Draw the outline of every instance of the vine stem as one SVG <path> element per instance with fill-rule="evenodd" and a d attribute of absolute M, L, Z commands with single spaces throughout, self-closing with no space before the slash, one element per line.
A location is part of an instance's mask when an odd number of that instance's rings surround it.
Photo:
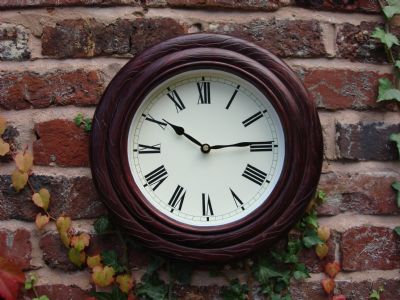
<path fill-rule="evenodd" d="M 32 182 L 31 184 L 29 177 L 27 181 L 29 187 L 30 187 L 31 190 L 34 195 L 36 192 L 33 187 Z"/>

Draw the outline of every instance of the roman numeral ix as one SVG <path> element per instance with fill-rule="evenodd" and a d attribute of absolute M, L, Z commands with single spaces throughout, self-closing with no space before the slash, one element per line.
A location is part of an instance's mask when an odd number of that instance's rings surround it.
<path fill-rule="evenodd" d="M 137 152 L 140 154 L 150 154 L 161 153 L 161 144 L 158 144 L 151 146 L 150 145 L 138 144 L 138 148 L 133 150 L 135 151 L 133 152 Z"/>
<path fill-rule="evenodd" d="M 266 180 L 267 174 L 264 172 L 249 164 L 248 163 L 242 175 L 244 177 L 259 185 L 262 185 L 264 181 L 267 181 L 269 184 L 269 182 L 270 181 Z"/>
<path fill-rule="evenodd" d="M 171 213 L 176 209 L 181 210 L 185 196 L 186 192 L 182 186 L 178 185 L 173 194 L 169 202 L 168 203 L 171 207 Z"/>
<path fill-rule="evenodd" d="M 167 88 L 169 92 L 167 95 L 172 101 L 175 105 L 175 106 L 177 113 L 178 113 L 184 109 L 185 109 L 185 106 L 180 97 L 176 91 L 177 90 L 171 90 L 168 86 Z"/>
<path fill-rule="evenodd" d="M 210 199 L 210 196 L 203 193 L 202 194 L 202 210 L 203 216 L 207 216 L 207 222 L 208 220 L 209 222 L 209 218 L 208 216 L 213 215 L 214 215 Z"/>
<path fill-rule="evenodd" d="M 197 86 L 199 94 L 198 104 L 210 104 L 211 99 L 210 98 L 210 82 L 206 82 L 203 80 L 205 80 L 203 76 L 202 79 L 203 82 L 197 82 Z"/>
<path fill-rule="evenodd" d="M 168 174 L 164 166 L 162 165 L 144 176 L 146 181 L 147 181 L 147 184 L 144 185 L 145 187 L 149 185 L 152 189 L 154 191 L 167 179 L 168 175 Z"/>
<path fill-rule="evenodd" d="M 226 107 L 226 109 L 229 109 L 238 92 L 240 87 L 240 85 L 238 85 L 235 90 L 228 103 Z"/>
<path fill-rule="evenodd" d="M 264 113 L 268 112 L 265 110 L 264 111 L 260 111 L 251 116 L 242 122 L 245 127 L 249 126 L 250 125 L 259 119 L 263 117 L 263 113 Z"/>

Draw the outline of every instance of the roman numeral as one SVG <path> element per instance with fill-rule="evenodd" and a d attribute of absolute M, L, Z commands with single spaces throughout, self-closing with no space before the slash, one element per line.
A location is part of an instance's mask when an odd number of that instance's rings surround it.
<path fill-rule="evenodd" d="M 246 127 L 253 123 L 259 119 L 263 117 L 263 113 L 264 113 L 268 112 L 265 110 L 264 111 L 260 111 L 251 116 L 242 122 L 245 127 Z"/>
<path fill-rule="evenodd" d="M 240 199 L 234 192 L 230 187 L 230 189 L 231 193 L 234 200 L 235 204 L 237 208 L 240 207 L 241 207 L 242 210 L 246 210 L 245 209 L 242 205 L 243 205 L 243 203 Z"/>
<path fill-rule="evenodd" d="M 178 113 L 184 109 L 185 109 L 185 106 L 180 97 L 176 91 L 177 90 L 171 90 L 168 86 L 167 88 L 169 92 L 170 90 L 170 93 L 167 93 L 167 95 L 172 101 L 175 105 L 175 106 L 177 113 Z"/>
<path fill-rule="evenodd" d="M 205 80 L 203 76 L 202 79 L 203 82 L 199 83 L 198 81 L 197 86 L 199 94 L 198 104 L 210 104 L 210 82 L 206 82 L 203 80 Z"/>
<path fill-rule="evenodd" d="M 146 114 L 142 114 L 143 117 L 145 117 L 145 120 L 149 121 L 158 125 L 159 125 L 164 131 L 167 125 L 167 123 L 160 121 L 159 121 L 155 119 L 149 114 L 145 115 Z"/>
<path fill-rule="evenodd" d="M 163 165 L 148 173 L 149 174 L 145 175 L 145 179 L 147 182 L 148 183 L 144 185 L 145 187 L 149 185 L 152 189 L 154 191 L 167 179 L 168 175 L 168 174 L 164 166 Z"/>
<path fill-rule="evenodd" d="M 202 208 L 203 216 L 207 216 L 207 222 L 208 220 L 209 222 L 209 218 L 208 216 L 213 215 L 214 215 L 209 195 L 208 194 L 206 198 L 206 194 L 202 193 Z"/>
<path fill-rule="evenodd" d="M 262 185 L 264 181 L 267 181 L 269 184 L 269 182 L 270 181 L 266 180 L 267 174 L 264 172 L 254 167 L 249 164 L 248 163 L 242 175 L 244 177 L 259 185 Z"/>
<path fill-rule="evenodd" d="M 138 147 L 138 149 L 134 149 L 134 152 L 138 152 L 140 154 L 149 154 L 160 153 L 161 151 L 161 144 L 157 144 L 152 146 L 141 144 L 139 144 Z"/>
<path fill-rule="evenodd" d="M 184 188 L 179 185 L 178 185 L 173 194 L 169 202 L 168 203 L 171 207 L 171 213 L 176 209 L 181 210 L 183 202 L 185 197 L 186 191 L 184 191 Z"/>
<path fill-rule="evenodd" d="M 253 152 L 271 151 L 272 151 L 273 145 L 273 141 L 267 141 L 265 142 L 255 142 L 250 145 L 250 151 Z"/>
<path fill-rule="evenodd" d="M 240 85 L 238 85 L 235 90 L 228 103 L 226 107 L 226 109 L 229 109 L 233 101 L 237 94 L 240 87 Z"/>

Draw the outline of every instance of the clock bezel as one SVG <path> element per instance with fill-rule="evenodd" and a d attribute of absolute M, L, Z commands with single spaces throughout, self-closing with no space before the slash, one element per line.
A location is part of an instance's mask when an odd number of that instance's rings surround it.
<path fill-rule="evenodd" d="M 172 39 L 147 50 L 124 66 L 111 82 L 97 108 L 93 124 L 91 144 L 91 164 L 94 181 L 107 206 L 117 218 L 122 226 L 146 245 L 178 258 L 199 261 L 225 261 L 236 257 L 240 257 L 268 244 L 287 231 L 300 217 L 316 189 L 322 164 L 322 138 L 318 115 L 306 91 L 297 77 L 286 65 L 267 51 L 243 40 L 220 35 L 206 34 L 195 34 Z M 206 68 L 218 69 L 238 75 L 254 85 L 266 96 L 274 107 L 282 124 L 285 138 L 285 160 L 280 178 L 267 201 L 243 219 L 223 225 L 202 227 L 184 224 L 168 217 L 164 213 L 155 211 L 136 185 L 130 173 L 127 152 L 127 137 L 131 121 L 135 112 L 149 91 L 166 79 L 184 71 Z"/>

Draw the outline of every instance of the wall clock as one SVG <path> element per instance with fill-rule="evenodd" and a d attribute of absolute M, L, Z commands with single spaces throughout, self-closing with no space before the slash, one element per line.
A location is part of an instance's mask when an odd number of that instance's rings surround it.
<path fill-rule="evenodd" d="M 267 51 L 246 41 L 228 36 L 209 34 L 196 34 L 178 37 L 161 43 L 145 51 L 126 64 L 110 83 L 96 109 L 91 136 L 91 165 L 93 178 L 102 198 L 119 225 L 146 246 L 172 257 L 185 260 L 208 262 L 224 261 L 242 257 L 272 243 L 291 228 L 301 215 L 315 192 L 322 165 L 322 134 L 317 112 L 300 81 L 287 65 Z"/>

